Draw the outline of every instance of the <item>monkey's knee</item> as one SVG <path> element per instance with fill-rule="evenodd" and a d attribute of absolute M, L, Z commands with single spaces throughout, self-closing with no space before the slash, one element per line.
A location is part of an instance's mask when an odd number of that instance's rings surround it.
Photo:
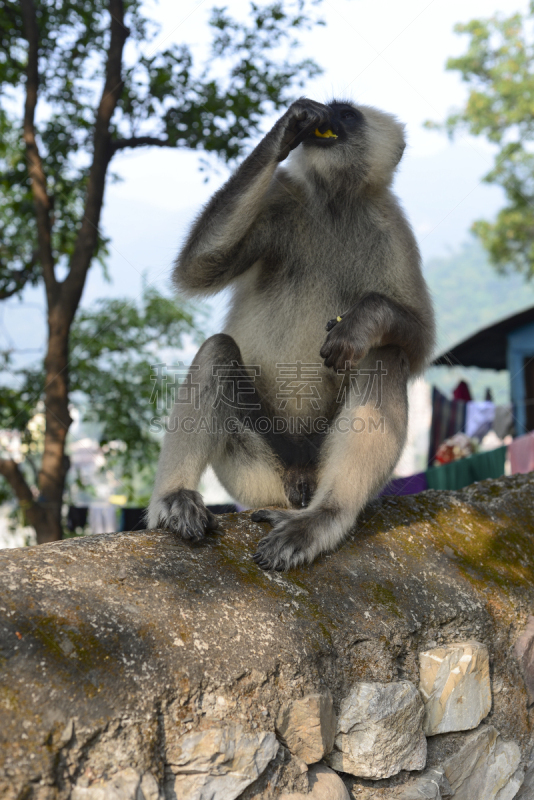
<path fill-rule="evenodd" d="M 233 337 L 223 333 L 219 333 L 210 337 L 202 344 L 193 361 L 193 364 L 202 366 L 206 364 L 230 364 L 235 360 L 239 365 L 241 362 L 241 352 Z"/>

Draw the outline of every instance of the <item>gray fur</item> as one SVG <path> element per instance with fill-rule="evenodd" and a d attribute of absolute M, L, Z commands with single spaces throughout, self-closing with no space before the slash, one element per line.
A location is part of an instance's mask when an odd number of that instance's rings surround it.
<path fill-rule="evenodd" d="M 165 498 L 183 489 L 195 490 L 202 472 L 210 462 L 223 485 L 243 506 L 299 507 L 298 511 L 265 512 L 260 519 L 274 525 L 273 531 L 260 542 L 256 559 L 264 569 L 285 569 L 308 562 L 339 545 L 370 498 L 387 482 L 404 446 L 407 423 L 407 381 L 424 370 L 435 344 L 433 311 L 420 266 L 420 256 L 411 228 L 389 186 L 405 145 L 402 125 L 393 117 L 373 108 L 334 101 L 326 106 L 304 98 L 294 103 L 200 214 L 176 263 L 173 280 L 183 294 L 211 294 L 231 285 L 233 298 L 223 334 L 210 338 L 197 354 L 195 380 L 201 384 L 201 408 L 186 410 L 190 417 L 216 416 L 221 433 L 166 433 L 148 518 L 151 527 L 160 524 L 182 534 L 191 518 L 190 496 L 181 516 L 175 500 L 171 512 Z M 211 368 L 233 362 L 262 368 L 249 388 L 258 408 L 252 412 L 213 406 L 217 389 Z M 277 380 L 279 363 L 321 364 L 319 368 L 320 397 L 304 399 L 300 412 L 290 406 L 280 411 Z M 328 433 L 311 437 L 279 437 L 260 434 L 249 424 L 260 415 L 323 417 L 337 426 Z M 345 367 L 375 369 L 387 369 L 380 393 L 376 387 L 365 397 L 352 387 L 339 402 Z M 338 134 L 338 139 L 320 140 L 313 133 L 330 128 Z M 236 433 L 225 432 L 225 420 L 231 415 L 237 424 Z M 344 318 L 325 335 L 326 321 L 340 315 Z M 183 406 L 175 406 L 171 420 L 184 414 Z M 203 502 L 197 494 L 198 518 L 202 517 Z M 243 368 L 239 380 L 246 382 L 247 370 Z M 363 419 L 366 429 L 357 429 Z"/>

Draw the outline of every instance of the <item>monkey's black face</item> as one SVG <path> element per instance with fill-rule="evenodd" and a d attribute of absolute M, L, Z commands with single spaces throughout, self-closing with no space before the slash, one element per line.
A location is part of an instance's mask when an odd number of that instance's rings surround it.
<path fill-rule="evenodd" d="M 338 143 L 346 141 L 353 134 L 359 133 L 363 128 L 365 124 L 365 119 L 362 113 L 356 108 L 350 104 L 346 103 L 340 103 L 335 101 L 325 106 L 329 112 L 329 119 L 307 135 L 303 142 L 304 146 L 333 147 Z"/>

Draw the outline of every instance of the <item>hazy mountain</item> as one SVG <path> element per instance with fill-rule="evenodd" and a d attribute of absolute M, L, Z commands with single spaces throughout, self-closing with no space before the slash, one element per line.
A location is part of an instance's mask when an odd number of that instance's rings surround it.
<path fill-rule="evenodd" d="M 424 266 L 425 275 L 434 299 L 438 324 L 438 341 L 437 352 L 443 352 L 481 328 L 521 310 L 534 305 L 534 285 L 529 284 L 519 275 L 501 276 L 492 268 L 484 251 L 478 242 L 472 239 L 456 253 L 450 257 L 430 259 Z M 508 395 L 508 376 L 506 372 L 498 373 L 487 370 L 439 367 L 429 371 L 429 379 L 445 390 L 450 390 L 463 377 L 468 380 L 477 399 L 482 399 L 486 385 L 491 387 L 498 402 L 506 402 Z"/>

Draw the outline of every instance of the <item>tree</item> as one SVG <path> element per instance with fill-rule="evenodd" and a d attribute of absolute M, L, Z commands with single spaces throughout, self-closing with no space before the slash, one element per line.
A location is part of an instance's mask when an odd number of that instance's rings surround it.
<path fill-rule="evenodd" d="M 202 336 L 198 310 L 186 303 L 179 304 L 172 298 L 162 295 L 158 290 L 145 286 L 141 300 L 101 299 L 92 308 L 79 310 L 70 331 L 69 383 L 70 397 L 75 400 L 84 422 L 97 422 L 100 430 L 100 444 L 108 450 L 107 466 L 118 466 L 124 481 L 129 485 L 138 465 L 156 465 L 158 441 L 155 435 L 172 399 L 168 382 L 173 372 L 160 363 L 162 355 L 182 346 L 184 335 L 188 334 L 198 341 Z M 19 432 L 26 463 L 19 470 L 32 495 L 36 495 L 39 479 L 39 467 L 44 451 L 41 424 L 45 379 L 44 364 L 18 370 L 19 389 L 4 392 L 6 401 L 0 408 L 0 429 L 10 428 Z"/>
<path fill-rule="evenodd" d="M 187 45 L 175 45 L 153 53 L 149 47 L 158 31 L 143 15 L 140 0 L 88 0 L 82 4 L 66 0 L 0 0 L 0 89 L 4 101 L 0 112 L 0 300 L 21 292 L 25 285 L 43 283 L 46 297 L 48 334 L 42 381 L 33 393 L 25 383 L 26 403 L 21 411 L 19 391 L 4 389 L 5 406 L 30 419 L 35 397 L 43 397 L 45 424 L 44 441 L 37 479 L 38 497 L 34 495 L 21 467 L 11 458 L 0 459 L 0 472 L 22 505 L 39 542 L 61 539 L 61 505 L 69 463 L 65 448 L 70 423 L 69 394 L 71 389 L 70 334 L 92 261 L 106 262 L 106 241 L 98 227 L 112 157 L 121 150 L 147 146 L 192 148 L 212 152 L 227 161 L 238 157 L 258 131 L 263 113 L 286 105 L 294 88 L 319 70 L 312 60 L 297 62 L 291 57 L 295 34 L 312 22 L 302 0 L 259 5 L 253 2 L 248 22 L 234 21 L 223 8 L 211 11 L 211 51 L 207 64 L 197 66 Z M 291 54 L 285 59 L 271 52 L 286 42 Z M 13 428 L 21 419 L 17 415 L 3 424 Z M 18 100 L 23 100 L 23 119 L 17 117 Z"/>
<path fill-rule="evenodd" d="M 478 19 L 456 26 L 455 31 L 470 36 L 467 51 L 463 56 L 447 60 L 447 69 L 460 72 L 462 79 L 469 87 L 469 94 L 464 107 L 450 115 L 443 126 L 451 136 L 458 130 L 463 129 L 476 136 L 485 136 L 497 149 L 493 168 L 484 178 L 485 182 L 501 186 L 505 193 L 507 203 L 493 222 L 481 220 L 474 223 L 473 230 L 489 253 L 491 262 L 499 272 L 517 271 L 530 280 L 534 275 L 534 154 L 532 146 L 534 139 L 534 38 L 532 24 L 534 17 L 534 2 L 530 2 L 530 13 L 505 17 L 498 15 L 485 19 Z"/>

